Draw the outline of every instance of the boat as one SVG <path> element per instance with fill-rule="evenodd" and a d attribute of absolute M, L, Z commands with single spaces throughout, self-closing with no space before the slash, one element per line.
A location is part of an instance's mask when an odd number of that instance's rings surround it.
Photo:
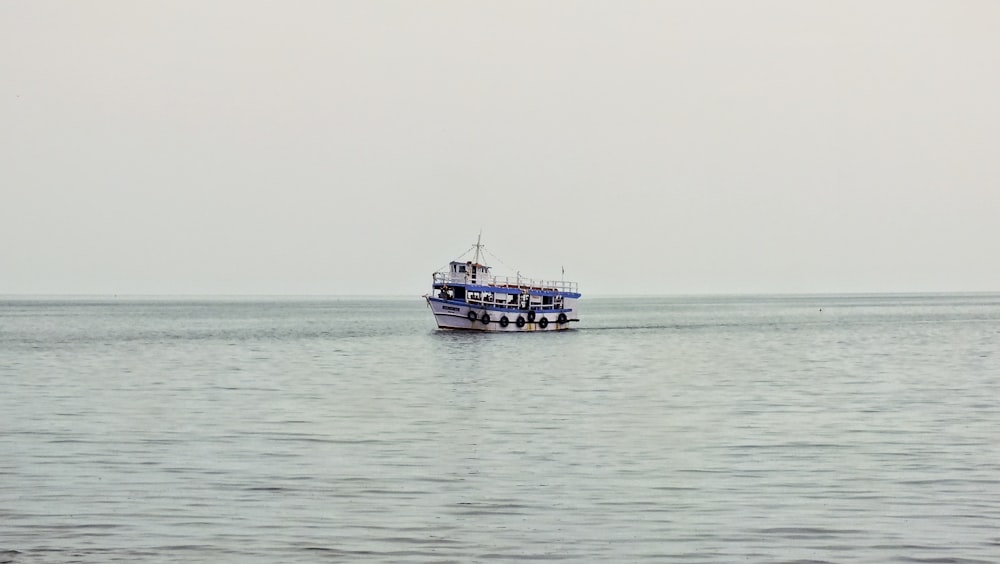
<path fill-rule="evenodd" d="M 581 297 L 577 283 L 560 280 L 539 280 L 523 277 L 518 273 L 514 276 L 493 276 L 491 267 L 485 264 L 481 234 L 475 245 L 457 259 L 450 262 L 445 269 L 433 273 L 433 291 L 423 296 L 432 312 L 439 329 L 497 332 L 526 332 L 567 330 L 580 320 L 577 302 Z M 474 259 L 463 262 L 459 260 L 475 249 Z"/>

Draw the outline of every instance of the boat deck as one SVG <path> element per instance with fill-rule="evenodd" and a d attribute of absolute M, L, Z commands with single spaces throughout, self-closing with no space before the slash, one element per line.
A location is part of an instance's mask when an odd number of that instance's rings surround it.
<path fill-rule="evenodd" d="M 574 282 L 558 280 L 541 280 L 522 277 L 500 276 L 471 276 L 467 274 L 446 272 L 436 272 L 433 276 L 433 285 L 469 285 L 530 291 L 562 293 L 578 293 L 578 283 Z"/>

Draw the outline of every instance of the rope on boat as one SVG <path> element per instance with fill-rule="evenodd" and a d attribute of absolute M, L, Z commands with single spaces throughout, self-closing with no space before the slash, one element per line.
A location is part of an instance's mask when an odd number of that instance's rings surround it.
<path fill-rule="evenodd" d="M 516 269 L 511 267 L 505 263 L 497 256 L 484 247 L 484 252 L 489 255 L 494 259 L 498 261 L 504 268 L 511 272 L 520 272 Z"/>
<path fill-rule="evenodd" d="M 473 249 L 477 248 L 475 244 L 468 249 L 460 255 L 453 260 L 458 261 L 470 253 Z M 447 272 L 448 263 L 439 268 L 434 272 Z"/>

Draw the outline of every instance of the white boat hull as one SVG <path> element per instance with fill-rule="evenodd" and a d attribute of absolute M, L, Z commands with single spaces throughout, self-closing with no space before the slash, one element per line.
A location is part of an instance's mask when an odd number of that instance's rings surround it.
<path fill-rule="evenodd" d="M 528 322 L 528 312 L 523 310 L 476 306 L 457 301 L 444 300 L 427 296 L 426 300 L 433 313 L 438 327 L 444 329 L 471 330 L 489 332 L 523 332 L 558 331 L 571 329 L 572 324 L 580 319 L 574 298 L 566 298 L 561 310 L 539 310 L 534 312 L 534 322 Z M 560 314 L 565 315 L 565 322 L 559 323 Z M 519 326 L 518 317 L 522 319 L 523 325 Z"/>

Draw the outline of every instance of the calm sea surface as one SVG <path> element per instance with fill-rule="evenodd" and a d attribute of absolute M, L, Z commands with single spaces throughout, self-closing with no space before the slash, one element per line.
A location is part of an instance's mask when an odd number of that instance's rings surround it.
<path fill-rule="evenodd" d="M 578 330 L 553 334 L 472 334 L 438 331 L 421 299 L 92 299 L 54 300 L 0 299 L 0 562 L 112 562 L 523 561 L 528 560 L 726 562 L 1000 562 L 1000 295 L 941 295 L 586 299 Z"/>

